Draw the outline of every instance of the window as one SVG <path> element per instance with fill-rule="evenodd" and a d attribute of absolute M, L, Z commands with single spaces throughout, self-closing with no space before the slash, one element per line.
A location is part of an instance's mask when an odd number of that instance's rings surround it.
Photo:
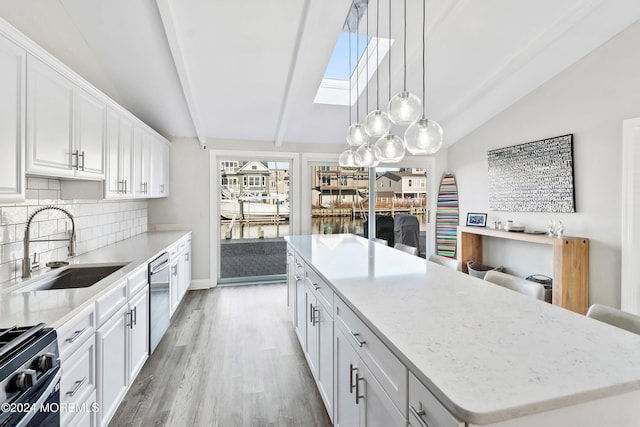
<path fill-rule="evenodd" d="M 325 186 L 330 186 L 331 184 L 331 177 L 328 175 L 322 175 L 321 179 L 322 181 L 322 185 Z"/>
<path fill-rule="evenodd" d="M 321 171 L 330 171 L 330 166 L 321 166 Z"/>
<path fill-rule="evenodd" d="M 343 175 L 344 176 L 340 176 L 340 185 L 342 186 L 346 186 L 348 183 L 348 177 Z"/>

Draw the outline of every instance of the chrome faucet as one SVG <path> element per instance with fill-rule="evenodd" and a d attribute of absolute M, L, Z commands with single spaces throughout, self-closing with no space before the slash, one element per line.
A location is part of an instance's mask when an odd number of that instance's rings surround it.
<path fill-rule="evenodd" d="M 30 240 L 30 229 L 31 223 L 34 217 L 41 212 L 47 210 L 57 210 L 66 214 L 71 221 L 72 228 L 69 240 L 68 251 L 68 256 L 75 256 L 75 246 L 76 242 L 75 225 L 74 219 L 72 215 L 64 209 L 56 206 L 45 206 L 35 210 L 30 216 L 29 216 L 25 226 L 24 237 L 24 249 L 22 265 L 22 278 L 31 278 L 31 261 L 29 251 L 29 243 L 32 242 L 68 241 L 66 239 L 52 239 Z"/>

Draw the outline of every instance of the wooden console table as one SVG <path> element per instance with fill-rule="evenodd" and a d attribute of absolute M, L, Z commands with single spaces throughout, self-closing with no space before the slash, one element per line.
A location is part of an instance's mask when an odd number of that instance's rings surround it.
<path fill-rule="evenodd" d="M 482 238 L 484 236 L 543 244 L 552 246 L 553 252 L 553 304 L 585 315 L 588 308 L 588 280 L 589 240 L 585 238 L 571 237 L 556 238 L 545 235 L 530 234 L 519 232 L 509 232 L 478 227 L 458 226 L 458 243 L 459 251 L 458 258 L 462 264 L 463 272 L 468 273 L 467 261 L 483 261 Z"/>

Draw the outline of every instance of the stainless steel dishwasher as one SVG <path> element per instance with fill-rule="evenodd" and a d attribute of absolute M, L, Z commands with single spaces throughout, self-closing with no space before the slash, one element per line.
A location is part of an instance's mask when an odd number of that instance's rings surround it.
<path fill-rule="evenodd" d="M 169 256 L 166 252 L 161 255 L 149 263 L 148 268 L 148 273 L 150 292 L 149 308 L 150 306 L 149 337 L 150 342 L 149 349 L 149 355 L 153 352 L 161 340 L 169 325 L 170 321 L 170 289 L 169 260 Z"/>

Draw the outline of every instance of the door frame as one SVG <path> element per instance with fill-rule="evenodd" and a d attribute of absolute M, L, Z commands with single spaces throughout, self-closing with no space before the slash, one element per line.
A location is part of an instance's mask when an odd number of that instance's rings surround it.
<path fill-rule="evenodd" d="M 300 199 L 299 195 L 301 190 L 300 183 L 300 168 L 299 153 L 292 152 L 270 151 L 228 150 L 211 149 L 210 154 L 210 217 L 217 222 L 210 227 L 210 277 L 215 286 L 219 285 L 220 259 L 219 253 L 220 237 L 220 205 L 219 201 L 220 183 L 220 161 L 244 159 L 250 157 L 251 160 L 266 161 L 290 161 L 290 199 L 289 204 L 290 208 L 289 227 L 291 235 L 300 234 Z"/>

